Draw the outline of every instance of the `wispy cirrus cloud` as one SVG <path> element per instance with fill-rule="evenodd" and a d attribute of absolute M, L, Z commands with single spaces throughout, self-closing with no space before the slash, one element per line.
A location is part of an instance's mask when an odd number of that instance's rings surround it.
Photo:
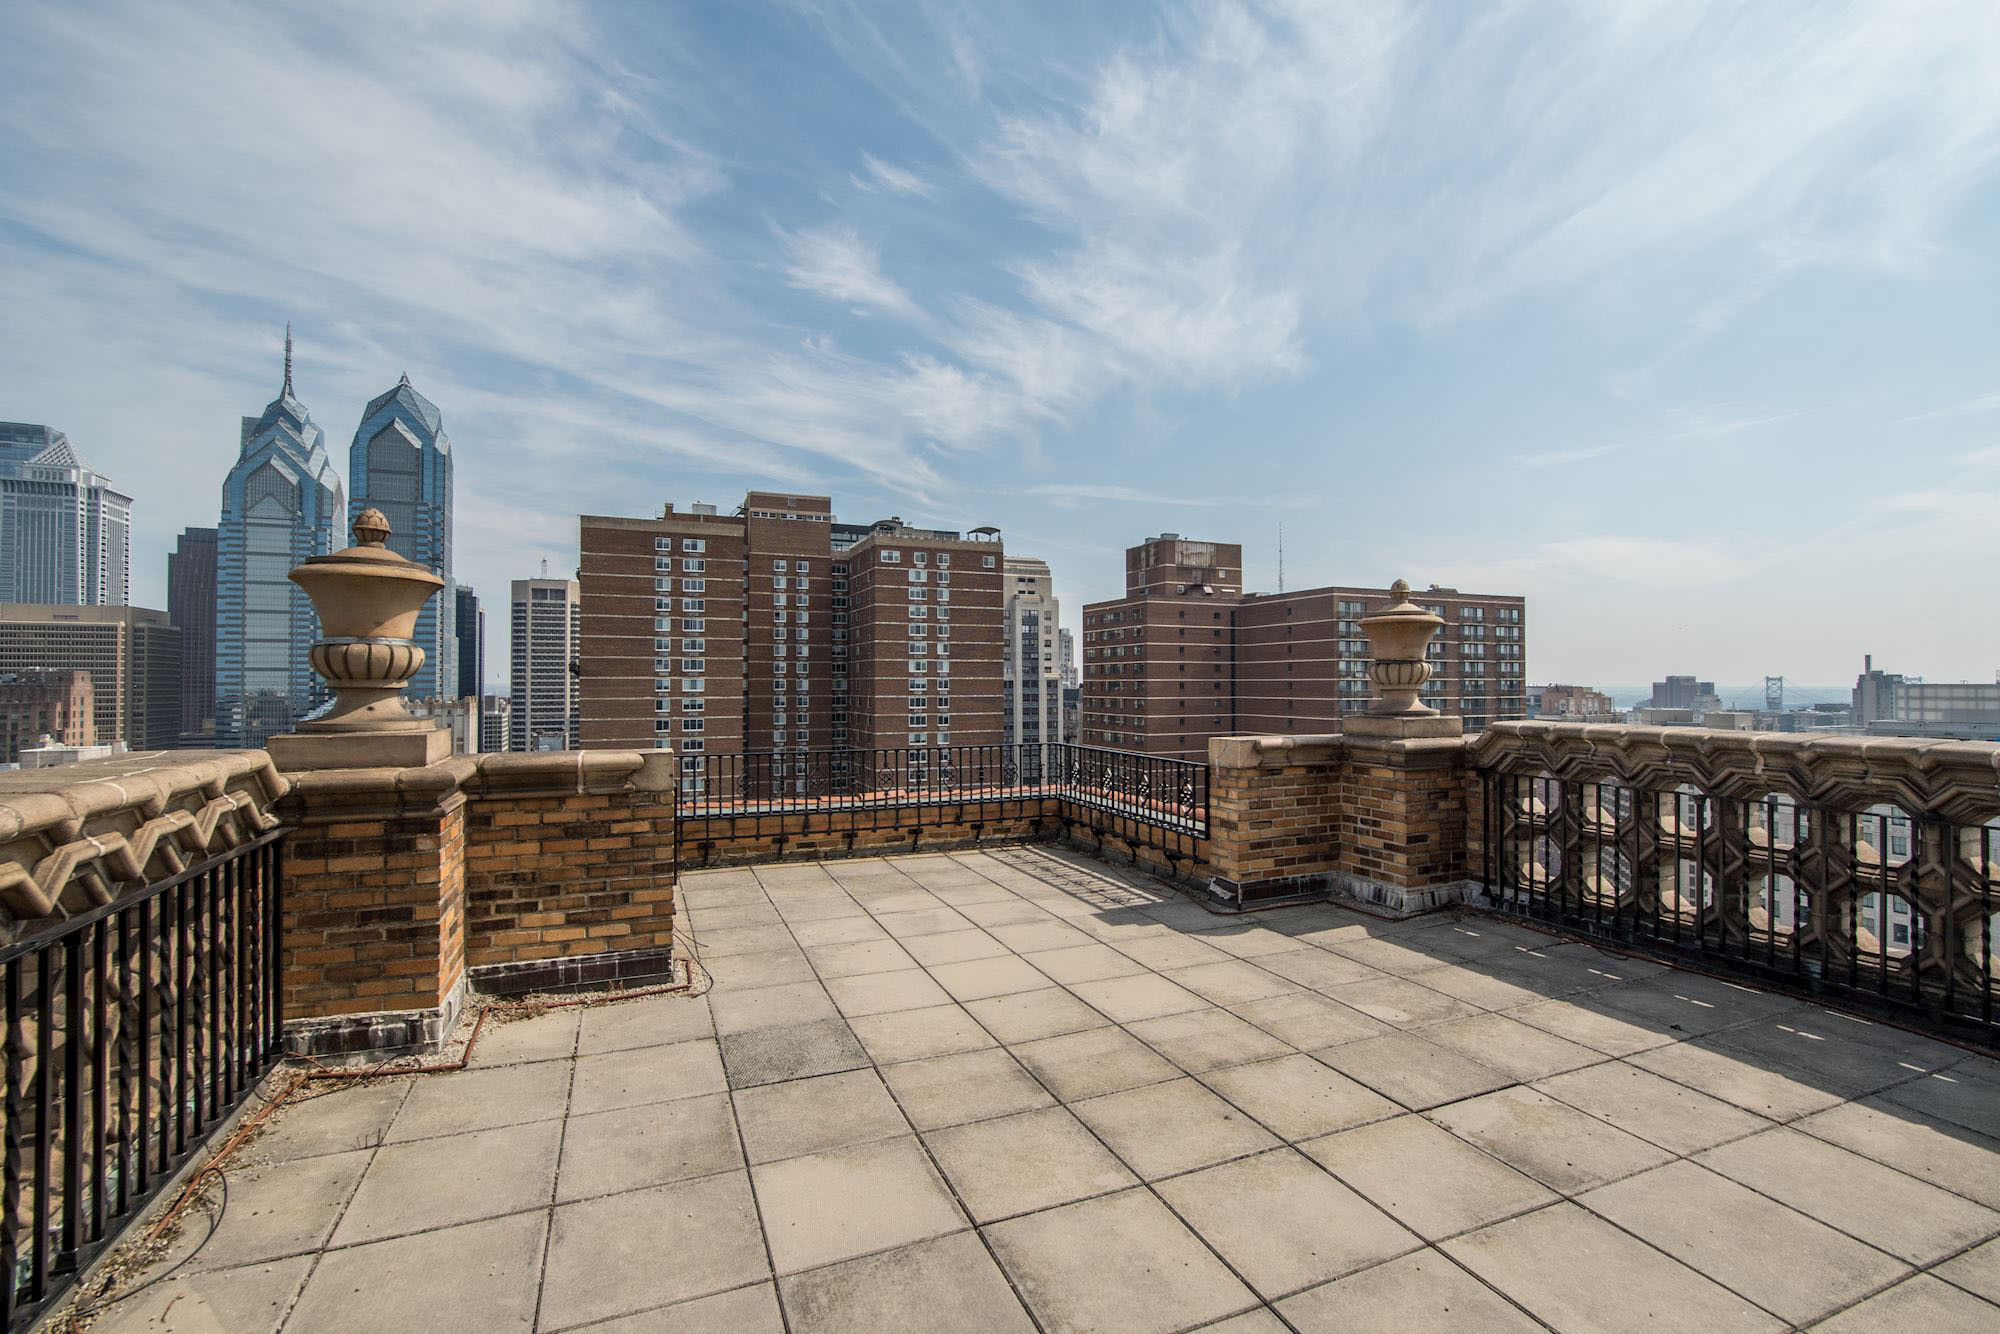
<path fill-rule="evenodd" d="M 1175 495 L 1118 485 L 1074 484 L 1053 484 L 1029 488 L 1029 494 L 1046 498 L 1059 508 L 1074 508 L 1087 504 L 1111 504 L 1144 508 L 1151 507 L 1216 508 L 1231 507 L 1282 509 L 1316 508 L 1320 503 L 1317 497 L 1306 495 L 1265 498 L 1243 498 Z"/>
<path fill-rule="evenodd" d="M 921 176 L 910 170 L 882 160 L 865 151 L 862 156 L 863 168 L 861 173 L 850 175 L 849 179 L 857 188 L 869 193 L 885 192 L 929 198 L 935 193 L 934 187 Z"/>
<path fill-rule="evenodd" d="M 906 291 L 882 273 L 879 254 L 850 227 L 834 225 L 790 233 L 783 238 L 787 257 L 786 277 L 791 286 L 816 293 L 860 311 L 875 311 L 907 317 L 918 315 L 917 306 Z"/>

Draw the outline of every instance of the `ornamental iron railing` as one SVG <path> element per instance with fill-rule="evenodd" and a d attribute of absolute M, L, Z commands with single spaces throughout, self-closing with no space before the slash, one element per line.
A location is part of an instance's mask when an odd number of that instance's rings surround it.
<path fill-rule="evenodd" d="M 1874 1010 L 1933 1030 L 2000 1045 L 2000 786 L 1995 786 L 1993 756 L 1921 755 L 1922 743 L 1897 743 L 1885 756 L 1797 741 L 1785 746 L 1661 741 L 1653 729 L 1590 728 L 1596 743 L 1584 750 L 1567 734 L 1518 750 L 1504 737 L 1478 743 L 1483 799 L 1479 868 L 1491 905 L 1590 938 Z M 1634 734 L 1623 747 L 1601 744 L 1620 729 Z"/>
<path fill-rule="evenodd" d="M 274 830 L 0 951 L 0 1001 L 5 1007 L 4 1151 L 0 1157 L 0 1318 L 8 1329 L 25 1329 L 62 1297 L 74 1280 L 239 1106 L 281 1056 L 281 830 Z"/>

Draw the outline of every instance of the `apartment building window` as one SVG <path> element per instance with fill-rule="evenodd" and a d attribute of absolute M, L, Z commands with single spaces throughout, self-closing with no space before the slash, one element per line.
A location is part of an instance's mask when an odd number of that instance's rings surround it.
<path fill-rule="evenodd" d="M 681 562 L 681 568 L 684 573 L 705 573 L 705 559 L 695 559 L 683 558 Z"/>
<path fill-rule="evenodd" d="M 783 730 L 774 730 L 771 735 L 774 743 L 782 745 L 787 741 L 787 733 Z"/>
<path fill-rule="evenodd" d="M 705 579 L 682 579 L 681 589 L 685 593 L 705 593 Z"/>
<path fill-rule="evenodd" d="M 1460 607 L 1460 621 L 1471 622 L 1484 621 L 1484 609 L 1477 607 Z"/>
<path fill-rule="evenodd" d="M 682 598 L 681 603 L 681 610 L 684 612 L 701 613 L 705 611 L 705 599 L 695 598 Z"/>
<path fill-rule="evenodd" d="M 941 571 L 937 575 L 936 582 L 940 584 L 949 584 L 949 572 Z"/>
<path fill-rule="evenodd" d="M 809 574 L 810 570 L 810 562 L 805 560 L 800 560 L 796 563 L 795 572 L 801 575 Z"/>
<path fill-rule="evenodd" d="M 682 639 L 681 649 L 682 653 L 705 653 L 705 639 Z"/>
<path fill-rule="evenodd" d="M 774 714 L 772 721 L 775 726 L 783 727 L 789 722 L 788 714 L 782 711 Z"/>
<path fill-rule="evenodd" d="M 886 549 L 880 552 L 879 559 L 882 563 L 897 564 L 902 563 L 902 552 L 898 550 Z"/>
<path fill-rule="evenodd" d="M 928 553 L 923 551 L 917 551 L 912 553 L 913 562 L 917 565 L 922 566 L 927 564 L 928 560 Z"/>
<path fill-rule="evenodd" d="M 680 663 L 680 671 L 684 674 L 700 673 L 705 672 L 705 660 L 698 658 L 683 658 Z"/>
<path fill-rule="evenodd" d="M 923 569 L 912 569 L 907 572 L 908 582 L 913 584 L 926 583 L 928 578 L 928 571 Z"/>
<path fill-rule="evenodd" d="M 996 567 L 996 557 L 989 555 L 982 558 L 984 568 L 988 569 L 992 569 Z"/>
<path fill-rule="evenodd" d="M 920 637 L 928 634 L 929 626 L 924 624 L 919 624 L 913 623 L 908 628 L 909 635 L 916 637 Z"/>
<path fill-rule="evenodd" d="M 673 539 L 669 537 L 656 537 L 655 542 L 655 548 L 656 552 L 671 552 L 673 548 Z"/>
<path fill-rule="evenodd" d="M 655 725 L 656 733 L 666 733 L 670 731 L 672 726 L 672 720 L 669 718 L 656 718 Z"/>
<path fill-rule="evenodd" d="M 695 699 L 689 698 L 681 700 L 681 709 L 683 713 L 699 713 L 705 711 L 706 699 Z"/>
<path fill-rule="evenodd" d="M 919 587 L 911 587 L 907 589 L 908 601 L 914 602 L 927 599 L 929 590 Z"/>
<path fill-rule="evenodd" d="M 781 640 L 787 639 L 790 633 L 789 627 L 782 625 L 778 625 L 773 628 L 773 635 L 774 639 Z"/>
<path fill-rule="evenodd" d="M 655 703 L 656 713 L 670 712 L 672 709 L 672 701 L 669 699 L 656 697 Z"/>
<path fill-rule="evenodd" d="M 781 658 L 789 656 L 790 646 L 785 643 L 776 643 L 773 648 L 774 653 L 777 657 Z"/>
<path fill-rule="evenodd" d="M 681 744 L 682 752 L 693 753 L 702 752 L 705 748 L 705 741 L 700 738 L 684 740 Z"/>
<path fill-rule="evenodd" d="M 698 718 L 689 718 L 681 720 L 681 729 L 683 733 L 698 733 L 705 731 L 705 720 Z"/>
<path fill-rule="evenodd" d="M 672 580 L 669 578 L 655 578 L 654 587 L 656 592 L 671 592 L 672 588 Z"/>
<path fill-rule="evenodd" d="M 1522 621 L 1522 612 L 1520 608 L 1508 608 L 1504 607 L 1496 609 L 1496 618 L 1499 622 L 1517 625 Z"/>
<path fill-rule="evenodd" d="M 696 679 L 694 680 L 684 680 L 681 684 L 682 693 L 705 693 L 705 680 Z"/>
<path fill-rule="evenodd" d="M 1483 640 L 1485 636 L 1485 627 L 1477 624 L 1468 624 L 1461 627 L 1461 638 L 1468 640 Z"/>
<path fill-rule="evenodd" d="M 1485 654 L 1485 645 L 1476 643 L 1461 644 L 1461 656 L 1465 658 L 1483 658 Z"/>
<path fill-rule="evenodd" d="M 783 559 L 775 559 L 772 563 L 772 570 L 777 573 L 784 573 L 788 571 L 788 562 Z"/>
<path fill-rule="evenodd" d="M 673 679 L 669 677 L 658 677 L 655 681 L 656 693 L 671 693 L 673 688 Z"/>
<path fill-rule="evenodd" d="M 673 563 L 671 557 L 656 557 L 655 566 L 656 572 L 671 572 L 673 568 Z"/>
<path fill-rule="evenodd" d="M 655 628 L 656 632 L 665 633 L 671 633 L 674 626 L 670 617 L 657 617 L 655 620 Z"/>
<path fill-rule="evenodd" d="M 908 660 L 908 670 L 912 675 L 928 671 L 928 664 L 925 660 L 913 658 Z"/>
<path fill-rule="evenodd" d="M 681 543 L 681 550 L 685 553 L 705 553 L 706 543 L 704 539 L 684 538 Z"/>
<path fill-rule="evenodd" d="M 920 731 L 912 731 L 908 733 L 908 744 L 915 745 L 924 745 L 928 744 L 928 733 Z"/>

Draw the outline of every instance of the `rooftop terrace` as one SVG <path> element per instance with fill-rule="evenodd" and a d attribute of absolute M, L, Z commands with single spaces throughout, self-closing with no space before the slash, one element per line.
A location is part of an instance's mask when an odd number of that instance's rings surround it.
<path fill-rule="evenodd" d="M 1066 850 L 1029 846 L 684 873 L 680 901 L 712 990 L 544 1012 L 485 1029 L 464 1072 L 358 1083 L 290 1105 L 235 1160 L 214 1226 L 196 1214 L 156 1273 L 172 1275 L 104 1311 L 96 1330 L 969 1330 L 1776 1329 L 2000 1329 L 2000 1063 L 1932 1039 L 1462 911 L 1390 922 L 1324 903 L 1219 917 L 1173 890 Z"/>

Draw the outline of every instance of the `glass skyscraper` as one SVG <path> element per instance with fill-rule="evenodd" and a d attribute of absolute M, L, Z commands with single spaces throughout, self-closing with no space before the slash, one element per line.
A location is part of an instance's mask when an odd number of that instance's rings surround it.
<path fill-rule="evenodd" d="M 308 663 L 309 647 L 319 635 L 318 620 L 306 595 L 286 578 L 290 569 L 307 557 L 344 547 L 345 493 L 325 450 L 323 433 L 293 393 L 290 332 L 287 328 L 282 392 L 257 418 L 242 418 L 239 457 L 224 482 L 217 548 L 216 634 L 216 743 L 226 747 L 259 747 L 325 701 L 325 691 Z"/>
<path fill-rule="evenodd" d="M 385 514 L 390 526 L 389 548 L 412 561 L 425 566 L 451 584 L 452 532 L 452 455 L 438 408 L 414 389 L 405 373 L 397 386 L 368 403 L 351 444 L 349 470 L 352 515 L 372 506 Z M 458 686 L 457 598 L 441 595 L 424 604 L 414 634 L 427 659 L 406 690 L 409 697 L 419 699 L 455 696 Z"/>
<path fill-rule="evenodd" d="M 0 602 L 81 605 L 129 605 L 131 498 L 117 491 L 82 460 L 64 433 L 44 425 L 0 422 Z"/>

